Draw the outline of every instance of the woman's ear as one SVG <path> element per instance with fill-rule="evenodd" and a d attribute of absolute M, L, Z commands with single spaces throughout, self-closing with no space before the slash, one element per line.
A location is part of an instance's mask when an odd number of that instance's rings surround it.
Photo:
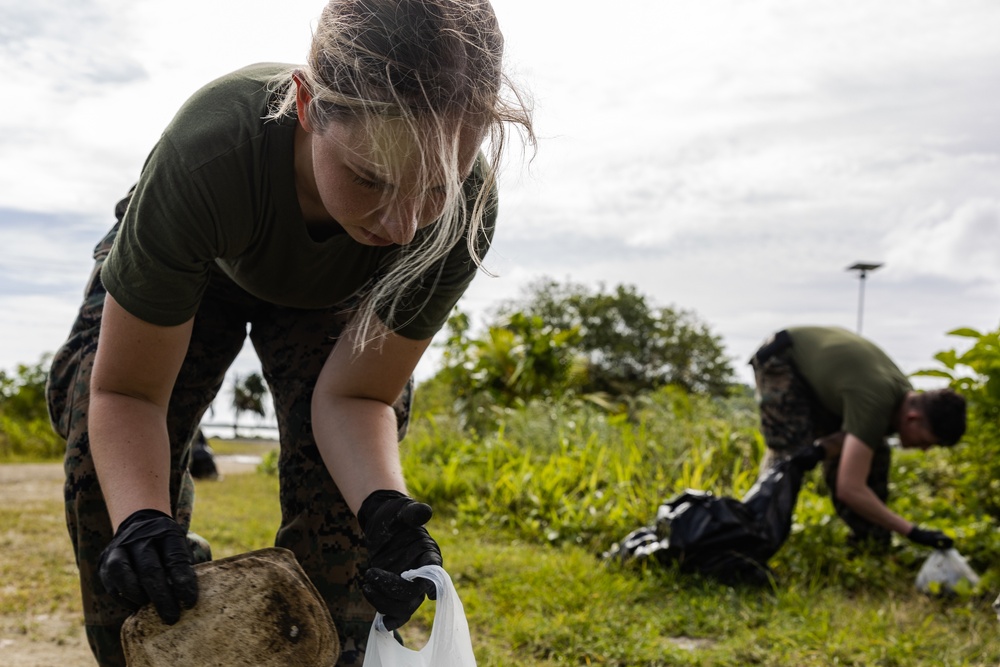
<path fill-rule="evenodd" d="M 294 84 L 296 87 L 296 107 L 299 123 L 306 132 L 313 132 L 312 124 L 310 120 L 308 111 L 312 96 L 307 84 L 302 78 L 300 73 L 297 70 L 292 76 Z"/>

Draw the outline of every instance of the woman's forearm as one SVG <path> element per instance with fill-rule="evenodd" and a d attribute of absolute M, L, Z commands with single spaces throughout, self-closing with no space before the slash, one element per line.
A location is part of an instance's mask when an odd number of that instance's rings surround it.
<path fill-rule="evenodd" d="M 378 346 L 370 346 L 355 354 L 357 330 L 352 327 L 336 345 L 317 380 L 312 399 L 313 434 L 327 468 L 352 511 L 356 514 L 368 494 L 379 489 L 395 490 L 405 493 L 406 489 L 399 457 L 397 415 L 392 405 L 399 399 L 421 356 L 430 343 L 430 339 L 414 341 L 390 332 Z"/>
<path fill-rule="evenodd" d="M 169 486 L 170 454 L 165 412 L 161 407 L 139 399 L 116 393 L 94 391 L 90 403 L 89 426 L 91 452 L 114 529 L 135 510 L 151 508 L 171 514 Z"/>
<path fill-rule="evenodd" d="M 132 315 L 119 305 L 109 293 L 105 299 L 99 343 L 91 379 L 91 400 L 88 426 L 93 457 L 113 527 L 137 510 L 151 508 L 171 514 L 169 488 L 170 448 L 166 417 L 173 385 L 186 353 L 193 325 L 193 318 L 180 325 L 167 327 L 150 324 Z"/>
<path fill-rule="evenodd" d="M 334 480 L 351 509 L 356 513 L 369 493 L 381 489 L 390 489 L 407 492 L 399 457 L 396 416 L 391 406 L 378 400 L 359 398 L 338 398 L 321 404 L 314 400 L 313 411 L 313 424 L 314 436 L 323 459 Z"/>

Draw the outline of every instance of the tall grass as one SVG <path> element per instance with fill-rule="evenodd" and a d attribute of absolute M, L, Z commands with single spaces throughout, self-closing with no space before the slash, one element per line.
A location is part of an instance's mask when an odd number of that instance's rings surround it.
<path fill-rule="evenodd" d="M 502 529 L 534 544 L 574 544 L 598 554 L 635 528 L 652 523 L 658 505 L 690 487 L 739 498 L 753 485 L 764 448 L 754 404 L 748 396 L 714 400 L 665 388 L 634 405 L 627 415 L 612 415 L 584 402 L 538 403 L 506 412 L 496 433 L 481 437 L 462 431 L 445 410 L 419 411 L 402 449 L 409 490 L 457 525 Z M 877 567 L 857 559 L 847 545 L 847 527 L 837 520 L 821 475 L 816 471 L 806 478 L 799 500 L 792 537 L 772 562 L 782 576 L 810 580 L 818 573 L 857 591 L 873 585 L 907 591 L 927 550 L 901 539 Z M 913 521 L 948 530 L 975 568 L 984 574 L 984 588 L 1000 583 L 1000 535 L 996 521 L 962 502 L 962 492 L 946 451 L 896 452 L 890 506 Z"/>
<path fill-rule="evenodd" d="M 689 488 L 710 488 L 742 492 L 752 485 L 763 446 L 745 399 L 716 400 L 665 390 L 647 398 L 628 414 L 610 414 L 584 402 L 560 404 L 539 403 L 507 413 L 498 432 L 482 439 L 456 430 L 454 421 L 424 414 L 415 422 L 402 451 L 412 493 L 453 513 L 457 519 L 480 525 L 506 526 L 528 539 L 551 543 L 573 542 L 594 549 L 648 521 L 651 513 L 666 498 Z"/>

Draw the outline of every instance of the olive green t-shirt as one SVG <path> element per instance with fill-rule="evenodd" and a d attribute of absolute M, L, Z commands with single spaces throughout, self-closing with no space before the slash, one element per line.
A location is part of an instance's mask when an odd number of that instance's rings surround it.
<path fill-rule="evenodd" d="M 881 349 L 870 341 L 845 329 L 837 327 L 795 327 L 787 329 L 792 341 L 792 358 L 801 375 L 813 390 L 824 407 L 842 419 L 842 429 L 860 439 L 872 449 L 883 446 L 885 437 L 892 432 L 891 420 L 906 394 L 912 387 L 905 375 Z"/>
<path fill-rule="evenodd" d="M 212 271 L 221 271 L 252 295 L 278 305 L 307 309 L 327 308 L 363 295 L 394 260 L 400 246 L 377 247 L 360 244 L 341 230 L 318 242 L 309 233 L 298 202 L 293 168 L 296 119 L 265 120 L 274 97 L 270 80 L 290 66 L 272 63 L 253 65 L 222 77 L 196 92 L 176 114 L 147 159 L 112 250 L 101 272 L 107 291 L 130 313 L 150 323 L 167 326 L 180 324 L 194 316 Z M 385 321 L 396 333 L 412 339 L 427 339 L 439 330 L 477 271 L 463 236 L 446 257 L 428 270 L 398 305 L 394 322 Z M 496 194 L 492 191 L 487 215 L 477 244 L 480 257 L 486 252 L 496 223 Z M 482 183 L 482 159 L 464 186 L 470 205 Z M 411 248 L 435 225 L 419 230 Z"/>

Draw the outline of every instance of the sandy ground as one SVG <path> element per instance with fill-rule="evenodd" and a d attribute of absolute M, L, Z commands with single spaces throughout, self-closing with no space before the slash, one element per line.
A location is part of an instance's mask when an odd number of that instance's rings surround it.
<path fill-rule="evenodd" d="M 82 615 L 61 613 L 35 615 L 16 624 L 22 627 L 11 630 L 11 623 L 4 623 L 0 628 L 0 667 L 92 667 L 96 664 L 90 652 L 83 630 Z M 60 463 L 46 464 L 22 464 L 0 465 L 0 501 L 5 507 L 15 502 L 20 504 L 49 501 L 62 495 L 63 470 Z M 216 463 L 222 475 L 252 472 L 260 458 L 245 456 L 219 456 Z M 0 588 L 11 583 L 0 582 Z"/>

